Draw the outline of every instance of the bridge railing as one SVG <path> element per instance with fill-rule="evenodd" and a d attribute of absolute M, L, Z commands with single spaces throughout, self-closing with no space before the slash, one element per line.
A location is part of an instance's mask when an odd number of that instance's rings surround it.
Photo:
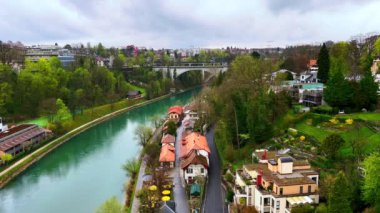
<path fill-rule="evenodd" d="M 167 66 L 160 64 L 156 64 L 152 67 L 227 67 L 228 65 L 228 63 L 180 63 L 182 64 L 178 64 Z"/>

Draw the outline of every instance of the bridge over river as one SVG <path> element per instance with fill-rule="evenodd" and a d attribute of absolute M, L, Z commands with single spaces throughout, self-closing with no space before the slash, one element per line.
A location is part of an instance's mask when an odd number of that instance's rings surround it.
<path fill-rule="evenodd" d="M 202 79 L 207 81 L 207 79 L 204 79 L 205 75 L 206 72 L 210 74 L 209 77 L 210 78 L 217 75 L 217 74 L 225 72 L 228 70 L 228 64 L 226 63 L 180 63 L 182 64 L 171 66 L 153 66 L 153 70 L 156 71 L 170 72 L 170 76 L 173 78 L 174 71 L 176 72 L 177 76 L 179 76 L 184 73 L 191 71 L 198 71 L 202 72 Z"/>
<path fill-rule="evenodd" d="M 131 111 L 100 124 L 84 132 L 73 138 L 29 168 L 0 191 L 0 212 L 11 213 L 29 212 L 34 213 L 91 213 L 108 198 L 115 196 L 122 202 L 124 198 L 123 186 L 127 179 L 121 165 L 128 159 L 134 158 L 139 155 L 140 149 L 137 140 L 134 136 L 134 132 L 137 126 L 151 123 L 151 118 L 155 115 L 166 116 L 167 109 L 170 105 L 187 103 L 201 89 L 196 89 L 176 95 Z"/>

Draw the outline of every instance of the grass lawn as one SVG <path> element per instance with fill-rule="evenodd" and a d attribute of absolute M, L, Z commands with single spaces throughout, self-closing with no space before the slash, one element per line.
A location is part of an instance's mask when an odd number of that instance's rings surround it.
<path fill-rule="evenodd" d="M 365 143 L 363 148 L 365 154 L 369 154 L 378 147 L 380 146 L 380 134 L 377 133 L 365 126 L 360 126 L 359 128 L 346 131 L 342 132 L 338 132 L 347 143 L 341 148 L 340 153 L 343 156 L 347 157 L 352 155 L 352 148 L 349 140 L 356 138 L 365 138 Z M 335 132 L 322 127 L 319 128 L 306 124 L 304 120 L 296 125 L 296 129 L 309 135 L 313 136 L 321 142 L 329 135 Z M 374 119 L 373 112 L 371 116 L 366 115 L 370 113 L 363 114 L 365 113 L 358 113 L 360 114 L 355 116 L 361 116 L 361 119 L 363 119 L 363 116 L 369 118 Z"/>
<path fill-rule="evenodd" d="M 322 141 L 329 135 L 333 132 L 330 131 L 322 128 L 318 128 L 310 125 L 305 124 L 304 121 L 300 123 L 299 122 L 296 126 L 296 129 L 307 134 L 312 136 L 316 138 L 317 140 Z"/>
<path fill-rule="evenodd" d="M 359 112 L 361 113 L 357 113 L 349 114 L 340 115 L 337 117 L 346 118 L 359 119 L 371 121 L 380 121 L 380 113 L 374 112 Z"/>
<path fill-rule="evenodd" d="M 140 87 L 137 86 L 129 83 L 127 83 L 130 88 L 134 90 L 138 90 L 142 93 L 142 97 L 145 97 L 146 95 L 146 90 L 144 88 Z"/>
<path fill-rule="evenodd" d="M 22 122 L 20 122 L 20 124 L 23 123 L 30 124 L 34 124 L 44 127 L 46 127 L 48 123 L 48 118 L 46 117 L 40 117 L 35 119 Z"/>

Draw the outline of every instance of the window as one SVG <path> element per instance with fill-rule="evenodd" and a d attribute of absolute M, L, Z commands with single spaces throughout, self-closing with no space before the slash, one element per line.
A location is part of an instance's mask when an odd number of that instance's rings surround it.
<path fill-rule="evenodd" d="M 264 206 L 270 206 L 270 198 L 264 198 Z"/>
<path fill-rule="evenodd" d="M 279 210 L 280 208 L 280 201 L 276 201 L 276 210 Z"/>
<path fill-rule="evenodd" d="M 204 171 L 204 168 L 201 168 L 201 172 L 203 175 Z"/>
<path fill-rule="evenodd" d="M 190 174 L 194 171 L 193 170 L 192 168 L 188 168 L 187 171 L 188 174 Z"/>
<path fill-rule="evenodd" d="M 308 188 L 308 193 L 311 193 L 311 185 L 309 185 Z"/>
<path fill-rule="evenodd" d="M 300 186 L 300 192 L 302 195 L 303 191 L 303 186 Z"/>
<path fill-rule="evenodd" d="M 283 188 L 280 188 L 280 195 L 283 195 Z"/>

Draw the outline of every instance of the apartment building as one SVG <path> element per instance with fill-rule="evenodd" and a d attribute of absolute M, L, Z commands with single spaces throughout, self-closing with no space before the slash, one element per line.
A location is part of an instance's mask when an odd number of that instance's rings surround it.
<path fill-rule="evenodd" d="M 266 213 L 290 213 L 292 207 L 302 204 L 315 204 L 319 203 L 318 187 L 319 181 L 319 173 L 313 170 L 307 160 L 297 160 L 289 156 L 277 155 L 272 159 L 268 159 L 265 164 L 264 162 L 255 164 L 244 165 L 242 169 L 236 172 L 235 185 L 235 193 L 234 202 L 241 205 L 254 206 L 259 212 Z"/>

